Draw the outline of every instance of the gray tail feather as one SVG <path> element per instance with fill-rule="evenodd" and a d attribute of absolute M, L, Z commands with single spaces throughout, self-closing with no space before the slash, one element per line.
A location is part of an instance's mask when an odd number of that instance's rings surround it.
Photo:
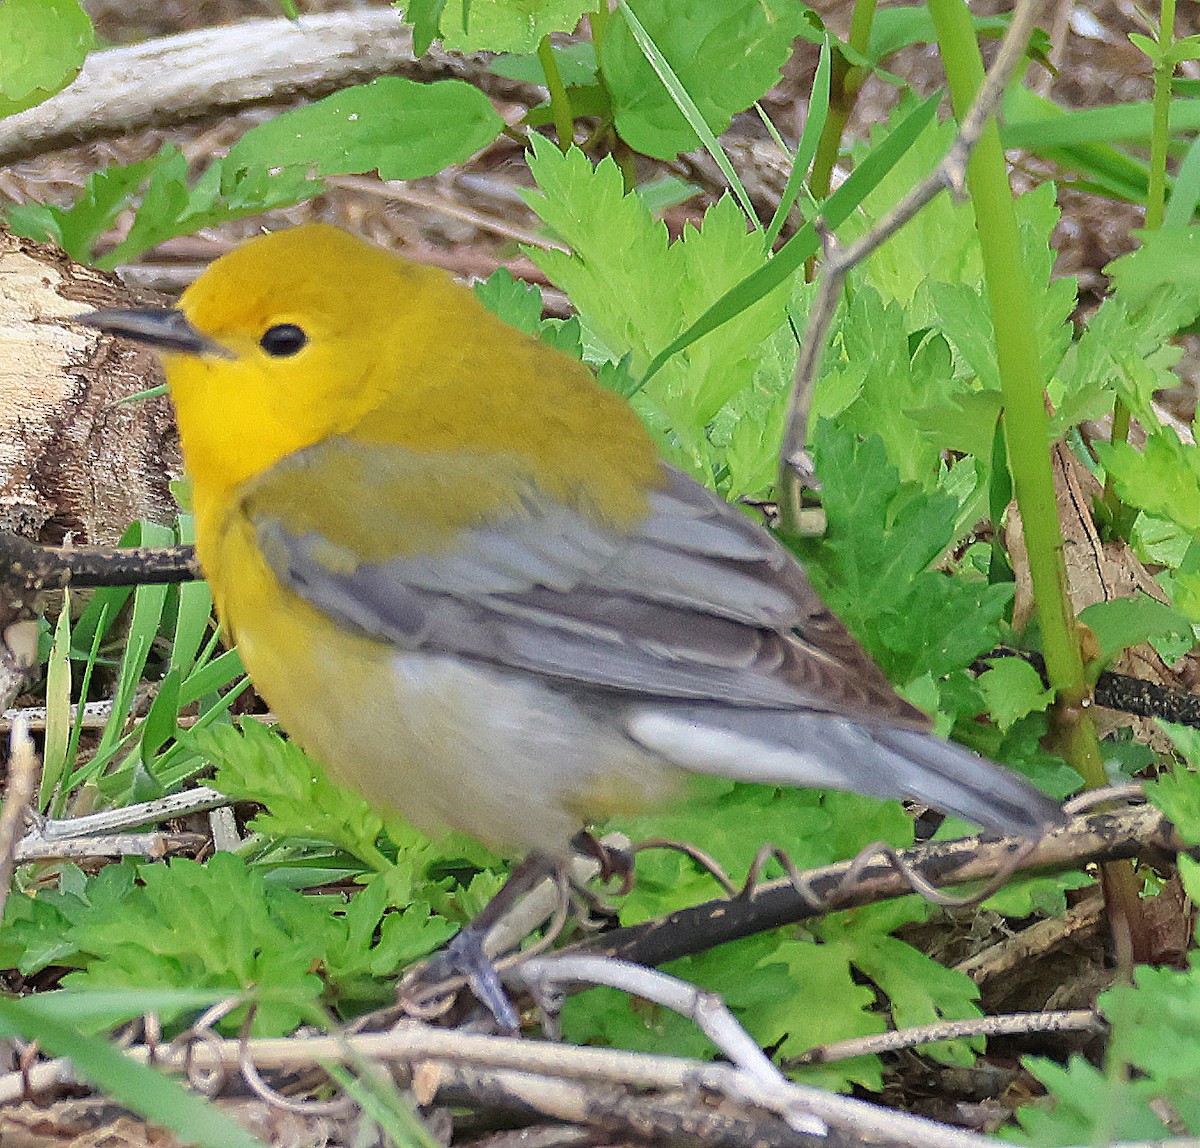
<path fill-rule="evenodd" d="M 723 706 L 685 704 L 647 707 L 634 716 L 628 730 L 636 739 L 686 769 L 770 784 L 836 788 L 871 796 L 914 799 L 997 832 L 1037 838 L 1066 820 L 1060 805 L 1018 774 L 955 744 L 925 731 L 863 724 L 835 715 L 810 712 L 749 710 Z"/>
<path fill-rule="evenodd" d="M 964 747 L 923 732 L 889 728 L 871 728 L 869 738 L 887 754 L 888 760 L 881 763 L 906 795 L 998 832 L 1037 838 L 1066 820 L 1060 803 L 1037 789 L 1020 775 L 970 751 Z"/>

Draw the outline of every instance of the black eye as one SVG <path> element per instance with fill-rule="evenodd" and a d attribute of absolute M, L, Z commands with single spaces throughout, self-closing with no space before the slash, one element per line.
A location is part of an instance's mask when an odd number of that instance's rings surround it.
<path fill-rule="evenodd" d="M 285 323 L 272 326 L 260 338 L 260 345 L 266 353 L 274 357 L 287 357 L 295 354 L 305 346 L 308 340 L 305 331 L 295 324 Z"/>

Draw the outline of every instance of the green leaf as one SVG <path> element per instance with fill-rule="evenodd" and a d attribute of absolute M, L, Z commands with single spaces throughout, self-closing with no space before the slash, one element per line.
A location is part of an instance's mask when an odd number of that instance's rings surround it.
<path fill-rule="evenodd" d="M 905 684 L 930 673 L 935 680 L 965 668 L 1000 641 L 1002 619 L 1011 600 L 1012 587 L 949 577 L 928 567 L 953 542 L 959 504 L 947 494 L 925 492 L 913 484 L 902 483 L 878 436 L 858 441 L 854 434 L 822 419 L 812 435 L 812 448 L 823 487 L 827 529 L 823 540 L 806 545 L 801 553 L 821 597 L 846 622 L 894 680 Z"/>
<path fill-rule="evenodd" d="M 18 1000 L 0 1000 L 0 1026 L 10 1035 L 37 1042 L 49 1055 L 69 1058 L 75 1071 L 122 1105 L 152 1123 L 177 1134 L 185 1142 L 203 1148 L 264 1148 L 264 1144 L 215 1106 L 159 1072 L 133 1061 L 106 1040 L 87 1036 L 59 1017 L 52 999 L 66 994 L 42 994 Z M 146 997 L 146 1009 L 154 1008 L 152 997 Z"/>
<path fill-rule="evenodd" d="M 161 242 L 209 226 L 297 203 L 319 191 L 321 185 L 309 180 L 303 171 L 269 171 L 264 167 L 242 170 L 232 168 L 227 160 L 214 160 L 194 184 L 189 179 L 187 160 L 177 148 L 168 144 L 148 160 L 112 167 L 90 176 L 78 201 L 67 207 L 34 204 L 10 206 L 5 217 L 16 233 L 39 239 L 53 239 L 77 260 L 110 269 L 137 256 Z M 95 256 L 96 243 L 111 229 L 120 213 L 137 203 L 137 211 L 126 237 L 102 259 Z"/>
<path fill-rule="evenodd" d="M 779 72 L 805 22 L 806 7 L 797 0 L 634 0 L 629 6 L 696 106 L 704 123 L 715 136 L 727 130 L 733 115 L 749 107 L 779 80 Z M 621 10 L 610 16 L 600 52 L 601 70 L 612 97 L 618 132 L 634 149 L 661 159 L 674 159 L 678 153 L 696 148 L 702 142 L 638 43 Z"/>
<path fill-rule="evenodd" d="M 445 0 L 438 4 L 437 26 L 445 49 L 457 52 L 499 52 L 526 53 L 534 51 L 543 37 L 553 32 L 571 32 L 584 14 L 595 8 L 593 0 Z M 418 5 L 410 4 L 410 13 L 415 10 Z"/>
<path fill-rule="evenodd" d="M 8 116 L 37 105 L 68 85 L 76 76 L 93 44 L 94 35 L 90 19 L 77 0 L 6 0 L 0 6 L 0 117 Z"/>
<path fill-rule="evenodd" d="M 979 676 L 977 684 L 987 704 L 988 711 L 1001 730 L 1006 732 L 1019 720 L 1034 712 L 1043 712 L 1054 702 L 1054 692 L 1045 687 L 1037 670 L 1022 659 L 1014 656 L 991 660 L 989 669 Z"/>
<path fill-rule="evenodd" d="M 1200 199 L 1200 136 L 1192 141 L 1179 165 L 1163 222 L 1163 227 L 1169 229 L 1185 227 L 1192 222 Z"/>
<path fill-rule="evenodd" d="M 446 80 L 424 84 L 399 77 L 384 77 L 360 86 L 348 88 L 309 105 L 282 114 L 246 132 L 230 151 L 226 164 L 229 168 L 274 168 L 298 165 L 326 175 L 379 171 L 381 179 L 410 179 L 431 175 L 448 166 L 464 161 L 494 140 L 505 125 L 485 95 L 464 81 Z"/>
<path fill-rule="evenodd" d="M 1153 109 L 1149 101 L 1061 112 L 1051 119 L 1037 120 L 1006 119 L 1001 132 L 1004 148 L 1042 151 L 1072 145 L 1100 143 L 1111 141 L 1149 142 L 1153 124 Z M 1170 112 L 1170 132 L 1175 133 L 1200 128 L 1200 99 L 1177 99 L 1172 102 Z"/>
<path fill-rule="evenodd" d="M 1024 1135 L 1005 1129 L 1006 1136 L 1017 1143 L 1053 1148 L 1061 1145 L 1107 1143 L 1119 1140 L 1159 1142 L 1168 1136 L 1168 1126 L 1151 1108 L 1147 1088 L 1131 1081 L 1124 1073 L 1103 1073 L 1080 1055 L 1071 1055 L 1065 1067 L 1047 1059 L 1036 1057 L 1022 1057 L 1022 1064 L 1050 1093 L 1053 1102 L 1026 1105 L 1016 1112 Z"/>
<path fill-rule="evenodd" d="M 1164 722 L 1159 723 L 1171 739 L 1176 750 L 1186 758 L 1187 767 L 1178 767 L 1171 771 L 1160 773 L 1156 779 L 1145 783 L 1146 798 L 1165 813 L 1184 840 L 1190 843 L 1200 843 L 1200 744 L 1200 731 L 1193 727 Z"/>
<path fill-rule="evenodd" d="M 901 48 L 914 44 L 933 44 L 937 39 L 935 26 L 927 5 L 900 5 L 876 10 L 872 21 L 868 60 L 876 64 Z M 998 40 L 1010 25 L 1010 16 L 1006 13 L 998 16 L 972 16 L 977 35 Z M 1030 58 L 1043 58 L 1050 48 L 1049 36 L 1040 29 L 1035 29 L 1027 53 Z"/>
<path fill-rule="evenodd" d="M 506 323 L 530 336 L 537 336 L 541 330 L 543 301 L 541 290 L 535 285 L 528 284 L 514 277 L 506 268 L 500 267 L 485 281 L 476 282 L 473 287 L 476 297 L 491 311 Z"/>
<path fill-rule="evenodd" d="M 571 251 L 530 251 L 531 258 L 570 296 L 583 324 L 589 357 L 617 362 L 629 355 L 629 369 L 636 374 L 646 366 L 655 350 L 684 329 L 730 286 L 763 264 L 761 238 L 748 232 L 741 212 L 727 196 L 707 210 L 699 231 L 689 225 L 676 243 L 669 243 L 665 225 L 655 220 L 639 197 L 625 192 L 620 171 L 610 158 L 594 167 L 577 148 L 563 154 L 545 141 L 535 141 L 531 166 L 539 188 L 526 199 Z M 782 355 L 772 341 L 780 332 L 790 342 L 785 325 L 787 300 L 783 287 L 728 320 L 719 333 L 697 342 L 636 395 L 634 405 L 671 458 L 710 483 L 723 466 L 721 436 L 727 441 L 747 409 L 784 403 L 792 372 L 792 354 Z M 750 404 L 747 396 L 762 391 L 763 405 Z"/>
<path fill-rule="evenodd" d="M 732 316 L 742 313 L 793 277 L 808 258 L 818 252 L 820 244 L 814 224 L 809 222 L 787 241 L 774 257 L 730 288 L 682 333 L 656 354 L 645 371 L 644 380 L 649 380 L 673 357 L 718 328 Z M 935 114 L 939 96 L 935 95 L 914 105 L 902 105 L 899 121 L 889 135 L 864 158 L 847 179 L 822 205 L 821 215 L 826 227 L 839 227 L 915 142 Z"/>
<path fill-rule="evenodd" d="M 78 199 L 69 207 L 36 204 L 10 205 L 5 212 L 6 221 L 17 234 L 36 239 L 54 241 L 78 262 L 93 262 L 95 244 L 113 225 L 117 216 L 133 202 L 138 190 L 154 170 L 168 162 L 175 149 L 164 148 L 153 158 L 124 165 L 115 165 L 89 176 Z"/>
<path fill-rule="evenodd" d="M 562 80 L 568 88 L 594 84 L 596 80 L 596 56 L 594 46 L 588 41 L 580 41 L 562 45 L 552 45 L 554 55 Z M 500 76 L 539 86 L 545 86 L 545 71 L 536 53 L 501 55 L 490 61 L 489 70 Z"/>
<path fill-rule="evenodd" d="M 1115 260 L 1104 269 L 1113 278 L 1116 289 L 1129 307 L 1143 306 L 1151 295 L 1165 287 L 1181 294 L 1190 302 L 1200 296 L 1200 226 L 1183 226 L 1140 233 L 1141 244 L 1137 250 Z"/>
<path fill-rule="evenodd" d="M 378 841 L 383 829 L 383 819 L 362 796 L 331 783 L 323 769 L 294 744 L 257 722 L 247 721 L 240 731 L 230 725 L 212 726 L 193 741 L 196 749 L 218 765 L 213 785 L 228 796 L 240 800 L 254 800 L 267 808 L 252 821 L 254 831 L 279 836 L 318 838 L 341 847 L 373 869 L 389 865 L 379 852 Z"/>
<path fill-rule="evenodd" d="M 771 221 L 766 230 L 765 243 L 768 249 L 773 248 L 801 190 L 806 188 L 805 180 L 810 168 L 826 122 L 829 108 L 832 53 L 830 44 L 828 39 L 822 46 L 814 77 L 802 134 L 794 155 L 785 188 Z"/>
<path fill-rule="evenodd" d="M 321 981 L 308 971 L 321 952 L 321 925 L 328 912 L 317 903 L 290 891 L 265 885 L 262 874 L 229 853 L 216 853 L 205 865 L 179 859 L 162 866 L 142 866 L 139 872 L 140 883 L 103 915 L 91 914 L 72 929 L 70 937 L 81 951 L 102 958 L 90 962 L 85 970 L 70 974 L 63 982 L 72 988 L 211 987 L 252 995 L 256 1001 L 252 1030 L 259 1035 L 280 1035 L 295 1029 L 321 995 Z M 223 1031 L 236 1032 L 246 1016 L 245 1009 L 238 1009 L 222 1022 Z M 182 920 L 189 924 L 185 931 L 177 926 Z"/>
<path fill-rule="evenodd" d="M 1183 444 L 1171 427 L 1165 426 L 1148 432 L 1144 448 L 1140 452 L 1127 442 L 1095 444 L 1095 453 L 1113 481 L 1114 488 L 1123 502 L 1162 517 L 1168 518 L 1193 534 L 1200 532 L 1200 449 L 1191 444 Z"/>
<path fill-rule="evenodd" d="M 413 36 L 414 52 L 418 57 L 425 54 L 439 34 L 439 21 L 448 0 L 410 0 L 410 2 L 395 5 L 402 9 L 406 19 L 413 27 Z"/>
<path fill-rule="evenodd" d="M 1109 661 L 1125 649 L 1152 640 L 1181 636 L 1191 639 L 1193 635 L 1191 623 L 1170 606 L 1142 592 L 1092 604 L 1080 612 L 1079 620 L 1090 628 L 1099 642 L 1101 659 Z"/>
<path fill-rule="evenodd" d="M 896 1029 L 934 1023 L 941 1019 L 968 1019 L 983 1015 L 978 1006 L 979 988 L 965 974 L 946 968 L 907 943 L 889 935 L 890 929 L 924 916 L 926 909 L 912 898 L 892 905 L 871 907 L 864 913 L 838 914 L 820 923 L 819 932 L 824 945 L 841 948 L 846 962 L 869 977 L 887 997 Z M 960 1040 L 923 1046 L 925 1051 L 944 1063 L 970 1065 L 975 1059 L 968 1042 Z"/>

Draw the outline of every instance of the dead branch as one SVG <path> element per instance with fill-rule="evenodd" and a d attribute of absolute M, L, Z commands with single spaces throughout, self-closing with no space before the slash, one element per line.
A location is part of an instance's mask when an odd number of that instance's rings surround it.
<path fill-rule="evenodd" d="M 140 44 L 95 52 L 88 57 L 79 76 L 70 86 L 42 104 L 0 122 L 0 165 L 85 141 L 118 136 L 146 127 L 169 127 L 258 105 L 318 96 L 386 74 L 421 79 L 469 76 L 474 82 L 484 70 L 475 56 L 452 56 L 435 48 L 417 60 L 413 54 L 411 33 L 394 10 L 384 8 L 305 16 L 298 20 L 265 19 L 158 38 Z M 529 86 L 488 78 L 496 91 L 531 92 Z"/>
<path fill-rule="evenodd" d="M 864 905 L 913 892 L 906 876 L 889 861 L 861 865 L 856 880 L 847 879 L 855 862 L 847 861 L 802 873 L 804 888 L 822 903 L 817 907 L 786 878 L 758 885 L 747 895 L 716 900 L 679 910 L 662 918 L 613 931 L 561 951 L 605 954 L 652 967 L 730 941 L 834 911 Z M 1081 817 L 1037 843 L 1015 869 L 1014 875 L 1075 869 L 1102 861 L 1138 857 L 1155 861 L 1177 855 L 1186 848 L 1165 816 L 1153 807 L 1146 806 Z M 926 880 L 939 887 L 988 880 L 1011 863 L 1015 853 L 1028 844 L 1020 839 L 977 836 L 942 842 L 927 843 L 899 853 L 906 866 L 918 870 Z"/>

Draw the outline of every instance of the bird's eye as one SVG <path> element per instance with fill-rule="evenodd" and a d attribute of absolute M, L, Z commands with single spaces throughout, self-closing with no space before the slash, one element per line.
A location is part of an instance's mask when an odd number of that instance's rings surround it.
<path fill-rule="evenodd" d="M 308 338 L 304 330 L 295 324 L 285 323 L 274 325 L 267 330 L 260 339 L 260 345 L 266 353 L 274 357 L 286 357 L 296 354 L 306 345 Z"/>

